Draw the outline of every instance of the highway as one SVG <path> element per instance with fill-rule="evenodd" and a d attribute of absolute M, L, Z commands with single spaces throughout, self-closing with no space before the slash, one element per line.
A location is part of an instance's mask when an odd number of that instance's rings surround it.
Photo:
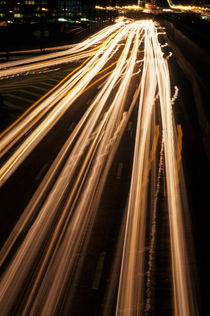
<path fill-rule="evenodd" d="M 2 316 L 13 313 L 23 315 L 83 315 L 88 312 L 92 315 L 153 315 L 156 307 L 161 302 L 166 306 L 156 308 L 169 315 L 182 316 L 199 315 L 196 278 L 194 274 L 194 251 L 186 179 L 182 160 L 183 150 L 183 125 L 175 111 L 179 96 L 179 87 L 172 82 L 169 64 L 171 52 L 163 53 L 167 43 L 161 44 L 164 37 L 164 29 L 157 23 L 151 20 L 128 21 L 120 18 L 116 23 L 103 29 L 86 40 L 67 49 L 32 58 L 0 64 L 0 79 L 6 92 L 22 77 L 25 92 L 28 80 L 34 87 L 34 75 L 47 81 L 58 69 L 64 78 L 51 83 L 47 90 L 8 128 L 1 135 L 1 165 L 0 178 L 3 199 L 5 227 L 2 231 L 3 244 L 0 254 L 1 277 L 0 282 L 0 308 Z M 164 288 L 168 294 L 164 298 L 160 296 Z M 159 272 L 164 274 L 162 280 L 155 275 Z M 162 272 L 158 262 L 166 268 Z"/>

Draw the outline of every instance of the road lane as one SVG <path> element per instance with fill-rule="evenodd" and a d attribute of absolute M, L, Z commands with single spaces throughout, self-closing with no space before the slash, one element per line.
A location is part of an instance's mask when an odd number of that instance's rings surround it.
<path fill-rule="evenodd" d="M 30 152 L 34 147 L 46 134 L 53 126 L 63 114 L 71 105 L 76 98 L 80 95 L 94 77 L 102 68 L 115 51 L 117 45 L 126 34 L 126 28 L 121 32 L 112 40 L 108 41 L 108 46 L 104 45 L 95 55 L 94 57 L 81 65 L 76 73 L 72 76 L 59 88 L 40 104 L 36 108 L 10 132 L 6 134 L 2 141 L 2 155 L 13 144 L 13 140 L 18 140 L 20 135 L 24 133 L 40 120 L 40 116 L 43 116 L 52 109 L 50 113 L 38 127 L 37 129 L 32 132 L 16 152 L 7 162 L 2 168 L 1 173 L 0 180 L 3 184 L 8 177 Z M 128 54 L 123 52 L 123 57 Z M 127 50 L 130 44 L 124 48 Z M 117 75 L 117 68 L 116 73 Z"/>
<path fill-rule="evenodd" d="M 179 176 L 181 171 L 181 127 L 176 128 L 171 106 L 174 101 L 170 89 L 170 76 L 166 59 L 164 59 L 158 39 L 158 29 L 152 20 L 121 24 L 109 30 L 105 40 L 95 51 L 94 56 L 88 58 L 76 72 L 72 74 L 50 95 L 12 129 L 8 131 L 3 139 L 5 148 L 10 145 L 10 138 L 15 141 L 33 126 L 33 130 L 23 140 L 3 165 L 1 177 L 2 184 L 6 185 L 37 147 L 51 134 L 51 130 L 64 118 L 72 106 L 76 110 L 77 100 L 94 88 L 97 93 L 86 106 L 78 121 L 68 124 L 65 143 L 61 145 L 58 154 L 51 167 L 43 163 L 37 176 L 39 181 L 44 177 L 1 251 L 0 260 L 2 265 L 8 262 L 0 283 L 1 312 L 4 316 L 13 311 L 26 315 L 55 315 L 60 312 L 68 288 L 68 297 L 74 297 L 75 288 L 83 268 L 89 243 L 106 182 L 121 141 L 125 136 L 126 128 L 135 140 L 133 167 L 125 216 L 125 226 L 121 231 L 116 263 L 119 275 L 119 283 L 115 281 L 111 293 L 117 292 L 115 315 L 143 315 L 150 312 L 152 302 L 151 270 L 154 263 L 153 250 L 156 236 L 155 225 L 148 226 L 149 218 L 155 220 L 160 181 L 160 173 L 164 163 L 166 199 L 169 222 L 172 275 L 173 301 L 176 316 L 183 315 L 197 315 L 196 297 L 192 297 L 194 281 L 189 269 L 187 242 L 184 225 L 187 208 L 184 186 L 184 175 Z M 145 277 L 147 232 L 153 236 L 149 248 L 150 252 L 149 256 L 150 268 Z M 120 181 L 125 167 L 119 159 L 116 181 Z M 133 132 L 130 120 L 137 107 L 137 128 Z M 106 257 L 103 255 L 103 264 L 99 256 L 100 270 L 100 279 Z M 94 290 L 98 290 L 101 282 L 97 274 L 97 284 Z M 22 235 L 22 242 L 17 243 Z M 145 296 L 145 285 L 148 292 Z M 153 181 L 150 175 L 152 169 Z M 149 195 L 152 200 L 148 203 Z"/>

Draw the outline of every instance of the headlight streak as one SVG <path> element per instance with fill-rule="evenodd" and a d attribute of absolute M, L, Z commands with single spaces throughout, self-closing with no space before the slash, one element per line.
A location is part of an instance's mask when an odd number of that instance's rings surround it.
<path fill-rule="evenodd" d="M 155 255 L 155 245 L 156 241 L 157 225 L 157 203 L 160 190 L 160 187 L 161 175 L 163 171 L 164 162 L 163 139 L 161 141 L 161 146 L 159 162 L 157 181 L 155 190 L 154 199 L 154 209 L 152 214 L 151 227 L 150 239 L 149 248 L 148 264 L 148 268 L 146 272 L 146 296 L 144 312 L 145 316 L 149 315 L 151 313 L 152 309 L 152 291 L 153 287 L 152 278 L 152 274 L 154 265 Z"/>
<path fill-rule="evenodd" d="M 0 253 L 0 264 L 3 264 L 19 236 L 24 233 L 24 238 L 10 262 L 0 281 L 0 308 L 2 316 L 10 314 L 18 300 L 21 289 L 28 285 L 20 311 L 21 315 L 57 315 L 68 282 L 69 305 L 73 296 L 74 288 L 85 253 L 85 249 L 97 211 L 98 206 L 110 168 L 119 144 L 133 110 L 138 100 L 138 112 L 132 175 L 128 203 L 117 299 L 116 314 L 130 316 L 147 314 L 151 307 L 150 277 L 154 251 L 156 205 L 154 200 L 152 235 L 150 247 L 149 267 L 145 281 L 145 248 L 147 210 L 148 177 L 155 157 L 161 127 L 162 143 L 158 178 L 156 184 L 155 201 L 159 191 L 159 180 L 164 161 L 166 177 L 173 279 L 174 316 L 197 316 L 197 309 L 193 280 L 189 267 L 189 252 L 184 224 L 187 219 L 187 206 L 184 179 L 181 164 L 181 151 L 182 133 L 181 126 L 175 127 L 172 108 L 178 93 L 178 87 L 171 99 L 169 71 L 158 41 L 158 32 L 152 20 L 146 20 L 105 29 L 109 37 L 95 52 L 94 56 L 86 61 L 83 66 L 42 102 L 10 131 L 4 136 L 17 140 L 20 134 L 38 121 L 39 114 L 51 108 L 49 113 L 28 136 L 3 166 L 1 176 L 2 185 L 4 183 L 71 105 L 86 89 L 95 76 L 105 72 L 103 68 L 116 52 L 123 37 L 126 42 L 120 56 L 116 62 L 111 65 L 116 67 L 108 73 L 104 83 L 71 134 L 16 225 Z M 137 75 L 136 66 L 140 67 L 142 61 L 138 59 L 139 48 L 144 39 L 144 55 L 142 77 L 131 102 L 127 102 L 132 77 Z M 155 108 L 158 101 L 161 119 L 161 125 L 154 125 Z M 144 299 L 144 287 L 146 281 L 147 289 L 146 303 Z M 104 34 L 102 30 L 99 38 L 103 39 Z M 110 97 L 114 90 L 114 95 L 110 102 Z M 88 43 L 83 42 L 81 49 Z M 97 42 L 95 36 L 91 39 Z M 108 71 L 111 66 L 104 68 Z"/>
<path fill-rule="evenodd" d="M 176 159 L 176 130 L 171 107 L 170 90 L 170 83 L 168 65 L 163 59 L 156 58 L 157 76 L 159 90 L 163 91 L 160 94 L 160 103 L 162 120 L 165 158 L 166 176 L 168 200 L 171 246 L 171 248 L 173 279 L 174 303 L 175 316 L 184 315 L 198 315 L 197 302 L 193 294 L 195 290 L 190 269 L 189 260 L 189 251 L 190 245 L 187 246 L 187 235 L 184 226 L 185 221 L 188 220 L 187 216 L 187 212 L 186 195 L 182 198 L 184 182 L 183 178 L 180 186 L 178 179 L 178 169 Z M 165 83 L 165 89 L 163 90 L 163 83 Z M 157 50 L 158 57 L 159 56 L 158 52 L 159 48 Z"/>
<path fill-rule="evenodd" d="M 24 60 L 21 60 L 5 63 L 1 66 L 0 64 L 0 78 L 7 76 L 13 76 L 25 72 L 34 70 L 38 68 L 40 69 L 46 67 L 57 65 L 63 63 L 71 62 L 86 58 L 94 55 L 97 50 L 97 47 L 92 49 L 88 51 L 88 49 L 102 41 L 106 40 L 107 37 L 110 38 L 112 34 L 121 29 L 124 23 L 119 23 L 107 28 L 102 30 L 97 33 L 92 37 L 76 45 L 71 49 L 60 52 L 53 53 L 42 56 L 35 57 Z M 20 65 L 21 67 L 9 68 Z M 99 47 L 104 45 L 103 41 Z"/>
<path fill-rule="evenodd" d="M 124 245 L 117 304 L 116 311 L 116 315 L 144 315 L 144 266 L 146 215 L 146 206 L 147 188 L 143 187 L 145 174 L 149 171 L 145 167 L 148 160 L 150 137 L 150 133 L 153 127 L 151 117 L 154 104 L 154 98 L 156 89 L 158 88 L 160 103 L 161 119 L 163 131 L 164 156 L 165 162 L 167 190 L 167 195 L 169 214 L 173 279 L 174 313 L 177 316 L 186 315 L 184 316 L 198 315 L 197 302 L 195 298 L 195 289 L 189 263 L 190 245 L 186 246 L 188 234 L 184 229 L 184 222 L 188 220 L 187 213 L 186 193 L 184 189 L 184 177 L 180 185 L 178 178 L 179 166 L 177 166 L 176 147 L 176 133 L 171 106 L 173 99 L 171 102 L 169 72 L 167 62 L 163 57 L 158 39 L 158 35 L 153 23 L 150 21 L 145 26 L 145 57 L 142 78 L 142 90 L 140 96 L 139 110 L 137 128 L 132 176 L 126 223 Z M 181 192 L 185 198 L 181 198 Z"/>
<path fill-rule="evenodd" d="M 57 100 L 58 88 L 70 77 L 78 70 L 86 64 L 89 60 L 89 58 L 82 63 L 79 67 L 75 69 L 62 80 L 54 87 L 43 96 L 25 111 L 18 119 L 1 134 L 1 136 L 4 136 L 1 143 L 1 157 L 12 147 L 14 143 L 20 139 L 22 135 L 27 133 L 32 127 L 49 109 L 51 107 L 61 98 L 58 94 L 58 100 Z M 55 91 L 53 99 L 51 94 Z M 55 102 L 51 102 L 52 99 Z"/>
<path fill-rule="evenodd" d="M 3 141 L 1 149 L 1 155 L 2 157 L 5 153 L 5 152 L 9 150 L 14 143 L 15 141 L 19 140 L 21 136 L 27 132 L 37 121 L 39 118 L 36 118 L 37 112 L 37 110 L 39 114 L 41 109 L 42 116 L 46 113 L 42 109 L 38 108 L 39 103 L 42 108 L 42 105 L 40 103 L 45 99 L 51 94 L 59 88 L 63 83 L 74 74 L 87 63 L 90 59 L 91 58 L 87 58 L 81 65 L 75 69 L 63 79 L 55 86 L 44 95 L 32 105 L 13 123 L 5 130 L 4 130 L 0 136 L 1 137 L 5 135 Z M 108 67 L 99 72 L 98 74 L 102 73 L 117 63 L 115 62 Z M 118 48 L 117 46 L 116 49 L 111 53 L 110 58 L 117 52 Z M 27 125 L 27 131 L 23 129 L 23 124 Z M 26 115 L 28 115 L 26 122 L 24 123 L 24 119 Z M 6 135 L 8 132 L 13 128 L 12 132 L 8 135 Z M 35 112 L 31 113 L 30 112 L 36 107 Z M 49 110 L 50 106 L 48 106 L 45 110 Z M 21 126 L 17 125 L 21 120 Z M 88 89 L 87 87 L 85 91 Z M 30 113 L 30 114 L 29 116 L 28 113 Z M 53 104 L 50 105 L 53 106 Z M 30 121 L 29 119 L 30 116 Z"/>
<path fill-rule="evenodd" d="M 81 190 L 83 186 L 83 182 L 86 178 L 88 183 L 81 199 L 76 209 L 66 214 L 74 214 L 75 220 L 72 220 L 73 227 L 79 222 L 81 227 L 77 230 L 79 234 L 75 241 L 75 229 L 73 229 L 74 234 L 69 236 L 66 240 L 68 247 L 63 249 L 64 253 L 63 259 L 59 263 L 56 259 L 56 264 L 69 265 L 68 270 L 64 269 L 62 273 L 58 273 L 55 279 L 57 284 L 54 293 L 49 292 L 49 300 L 55 296 L 54 306 L 48 306 L 48 301 L 46 301 L 46 309 L 47 315 L 51 315 L 52 309 L 56 308 L 56 302 L 62 292 L 62 285 L 57 291 L 59 283 L 61 285 L 65 273 L 70 269 L 71 265 L 69 261 L 69 249 L 76 249 L 80 246 L 83 235 L 82 233 L 85 229 L 83 219 L 81 212 L 87 212 L 87 209 L 80 205 L 87 204 L 90 198 L 88 222 L 90 221 L 96 208 L 96 205 L 100 194 L 95 194 L 95 200 L 92 194 L 102 190 L 106 175 L 110 165 L 112 156 L 111 152 L 116 149 L 114 144 L 118 142 L 119 135 L 121 135 L 126 125 L 135 103 L 133 103 L 128 113 L 123 115 L 123 109 L 126 99 L 126 92 L 128 89 L 135 63 L 139 41 L 137 39 L 137 30 L 134 26 L 132 33 L 129 35 L 128 42 L 124 49 L 123 56 L 116 65 L 116 71 L 111 74 L 109 79 L 92 106 L 92 112 L 88 113 L 89 118 L 86 123 L 70 157 L 42 209 L 39 213 L 35 222 L 29 231 L 25 240 L 16 255 L 16 259 L 12 263 L 6 274 L 1 287 L 1 295 L 2 299 L 6 298 L 6 293 L 11 292 L 11 285 L 13 294 L 10 297 L 10 304 L 16 298 L 23 283 L 30 270 L 32 264 L 43 242 L 54 218 L 59 210 L 59 206 L 62 200 L 70 180 L 74 174 L 75 170 L 83 155 L 84 150 L 90 146 L 79 175 L 68 200 L 69 208 L 75 199 L 75 194 L 78 195 L 77 189 Z M 136 37 L 135 44 L 135 52 L 129 57 L 130 61 L 127 65 L 127 73 L 121 83 L 117 94 L 107 113 L 105 113 L 103 120 L 98 124 L 97 122 L 100 117 L 107 99 L 123 67 L 133 41 L 134 36 Z M 2 314 L 7 313 L 8 304 L 3 304 Z M 89 178 L 85 175 L 93 164 L 93 171 L 88 171 L 93 175 Z M 95 137 L 91 140 L 95 127 L 97 127 Z M 41 294 L 39 300 L 44 298 Z M 96 186 L 99 180 L 100 186 Z M 12 282 L 8 282 L 8 276 Z M 96 164 L 91 163 L 92 159 Z M 104 163 L 106 167 L 103 169 Z M 70 247 L 69 243 L 73 244 Z"/>
<path fill-rule="evenodd" d="M 107 46 L 103 46 L 88 63 L 71 77 L 58 89 L 38 106 L 24 120 L 2 140 L 2 151 L 9 146 L 11 146 L 11 136 L 14 140 L 14 134 L 19 133 L 20 130 L 29 123 L 35 124 L 40 117 L 37 118 L 37 112 L 43 114 L 51 108 L 52 108 L 51 112 L 27 138 L 20 146 L 17 150 L 4 165 L 1 170 L 0 177 L 0 182 L 3 184 L 6 180 L 14 171 L 17 167 L 28 155 L 38 143 L 55 124 L 62 115 L 83 91 L 98 72 L 100 72 L 103 67 L 107 62 L 115 49 L 116 44 L 119 42 L 126 33 L 128 27 L 125 27 L 122 31 L 117 34 Z M 32 128 L 30 124 L 28 128 Z"/>
<path fill-rule="evenodd" d="M 88 51 L 81 54 L 72 55 L 57 59 L 50 59 L 50 61 L 42 62 L 44 63 L 34 64 L 33 64 L 29 66 L 18 67 L 20 68 L 15 67 L 14 69 L 10 68 L 5 70 L 0 71 L 0 80 L 3 80 L 12 78 L 17 77 L 21 75 L 26 76 L 36 74 L 40 74 L 44 72 L 45 67 L 51 67 L 56 66 L 59 64 L 70 63 L 79 61 L 92 56 L 95 54 L 95 50 L 91 50 L 93 51 Z M 39 70 L 36 69 L 39 68 Z"/>
<path fill-rule="evenodd" d="M 144 55 L 145 55 L 142 75 L 138 117 L 133 167 L 128 206 L 127 215 L 127 221 L 125 231 L 125 237 L 122 262 L 119 285 L 116 311 L 116 315 L 134 315 L 132 314 L 141 315 L 142 308 L 143 292 L 144 279 L 143 281 L 144 265 L 145 228 L 146 213 L 145 200 L 145 187 L 142 186 L 143 180 L 148 171 L 144 169 L 144 165 L 145 161 L 148 161 L 149 149 L 150 125 L 151 117 L 157 84 L 154 71 L 154 64 L 153 51 L 151 43 L 152 32 L 152 27 L 153 23 L 149 22 L 145 22 L 144 49 Z"/>

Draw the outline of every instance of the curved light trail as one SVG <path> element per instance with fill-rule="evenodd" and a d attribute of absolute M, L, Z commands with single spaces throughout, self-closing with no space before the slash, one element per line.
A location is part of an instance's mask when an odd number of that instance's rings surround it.
<path fill-rule="evenodd" d="M 171 0 L 167 0 L 168 4 L 169 4 L 170 8 L 174 9 L 178 9 L 184 11 L 202 12 L 206 12 L 210 11 L 210 8 L 204 4 L 205 5 L 201 7 L 201 6 L 192 5 L 190 4 L 186 5 L 178 4 L 174 4 Z"/>
<path fill-rule="evenodd" d="M 194 287 L 190 269 L 184 224 L 186 213 L 186 203 L 183 204 L 180 185 L 178 179 L 178 170 L 176 152 L 176 131 L 171 106 L 172 101 L 171 98 L 169 73 L 167 62 L 163 57 L 160 45 L 158 41 L 158 33 L 153 23 L 149 22 L 145 27 L 145 45 L 144 49 L 145 53 L 144 65 L 142 79 L 142 90 L 140 97 L 138 120 L 132 179 L 131 184 L 126 228 L 119 288 L 116 315 L 144 315 L 144 262 L 146 229 L 147 207 L 147 183 L 144 179 L 148 177 L 149 146 L 152 127 L 152 110 L 154 111 L 156 90 L 159 96 L 163 141 L 164 156 L 165 162 L 168 206 L 171 242 L 171 251 L 173 278 L 174 308 L 175 316 L 184 315 L 197 315 L 197 305 L 193 295 L 192 295 Z"/>
<path fill-rule="evenodd" d="M 34 57 L 3 63 L 5 64 L 0 65 L 0 77 L 10 76 L 24 72 L 31 71 L 35 69 L 40 68 L 56 65 L 86 58 L 86 57 L 91 56 L 95 54 L 95 48 L 89 49 L 103 40 L 111 34 L 122 27 L 124 23 L 120 22 L 119 23 L 105 28 L 100 31 L 86 40 L 78 44 L 73 45 L 70 49 L 64 50 L 60 52 L 56 52 L 36 57 Z M 91 49 L 88 51 L 86 50 Z"/>
<path fill-rule="evenodd" d="M 145 254 L 148 211 L 149 173 L 156 170 L 154 161 L 160 161 L 158 177 L 153 184 L 155 210 L 159 186 L 160 169 L 164 163 L 166 178 L 166 197 L 168 206 L 172 268 L 174 316 L 190 316 L 197 315 L 197 306 L 194 294 L 194 281 L 189 268 L 187 236 L 184 228 L 187 215 L 187 207 L 184 188 L 184 178 L 181 174 L 181 131 L 179 126 L 177 139 L 177 131 L 171 106 L 174 101 L 171 96 L 170 85 L 170 77 L 167 61 L 163 56 L 158 38 L 158 27 L 150 20 L 123 24 L 122 22 L 106 28 L 89 39 L 64 52 L 50 54 L 45 61 L 48 66 L 74 59 L 81 51 L 82 58 L 86 58 L 82 65 L 64 79 L 60 84 L 18 121 L 16 125 L 5 133 L 2 138 L 3 156 L 7 154 L 12 146 L 20 143 L 3 164 L 0 175 L 2 185 L 4 184 L 71 106 L 75 106 L 77 99 L 99 80 L 103 80 L 103 84 L 62 147 L 56 158 L 10 235 L 0 253 L 0 262 L 1 266 L 9 257 L 9 263 L 0 280 L 0 308 L 2 316 L 11 314 L 14 310 L 22 315 L 58 315 L 66 289 L 71 297 L 85 255 L 85 251 L 97 213 L 98 206 L 102 195 L 109 171 L 128 122 L 136 106 L 138 111 L 132 174 L 126 212 L 126 225 L 123 237 L 123 252 L 120 258 L 120 276 L 117 293 L 116 315 L 142 315 L 150 310 L 151 300 L 149 293 L 145 304 L 145 285 L 150 286 L 145 276 Z M 42 67 L 44 59 L 32 58 L 23 65 L 16 63 L 8 65 L 7 75 Z M 150 245 L 150 264 L 153 264 L 152 254 L 156 232 L 154 224 L 150 229 L 153 238 Z M 25 236 L 11 259 L 10 252 L 20 235 Z M 137 83 L 135 90 L 132 85 L 134 75 Z M 158 147 L 162 147 L 160 153 L 158 158 Z M 155 220 L 156 213 L 154 209 L 152 213 Z M 158 109 L 160 118 L 155 117 Z M 95 49 L 87 51 L 95 44 Z M 151 276 L 151 269 L 146 276 Z M 28 133 L 23 140 L 22 136 Z"/>
<path fill-rule="evenodd" d="M 13 145 L 13 140 L 18 141 L 20 136 L 28 131 L 43 116 L 52 109 L 48 115 L 44 120 L 28 137 L 2 168 L 0 175 L 0 180 L 3 184 L 6 180 L 16 168 L 26 157 L 37 144 L 55 124 L 62 115 L 80 95 L 83 91 L 93 79 L 96 74 L 100 72 L 107 62 L 112 57 L 115 52 L 117 44 L 119 43 L 126 34 L 127 28 L 125 27 L 122 31 L 116 34 L 114 38 L 112 34 L 110 40 L 105 42 L 105 43 L 91 59 L 85 64 L 81 70 L 79 70 L 72 76 L 58 89 L 38 106 L 23 120 L 3 138 L 1 143 L 2 155 Z"/>

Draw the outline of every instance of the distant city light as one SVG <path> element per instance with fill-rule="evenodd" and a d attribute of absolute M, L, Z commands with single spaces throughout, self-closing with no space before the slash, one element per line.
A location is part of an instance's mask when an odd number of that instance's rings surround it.
<path fill-rule="evenodd" d="M 96 4 L 95 9 L 102 10 L 114 11 L 117 10 L 138 10 L 142 11 L 144 8 L 140 6 L 136 5 L 123 6 L 119 7 L 121 6 L 108 6 L 104 7 L 97 5 Z"/>
<path fill-rule="evenodd" d="M 75 23 L 82 23 L 80 21 L 76 20 L 70 20 L 63 18 L 58 18 L 58 21 L 61 22 Z"/>
<path fill-rule="evenodd" d="M 91 21 L 89 19 L 85 18 L 81 18 L 80 20 L 85 22 L 86 21 Z"/>
<path fill-rule="evenodd" d="M 168 4 L 169 4 L 170 8 L 174 9 L 178 9 L 184 11 L 191 11 L 195 12 L 206 11 L 210 11 L 210 8 L 206 7 L 195 6 L 191 5 L 175 5 L 171 0 L 167 0 Z"/>
<path fill-rule="evenodd" d="M 210 8 L 206 7 L 208 6 L 203 6 L 185 5 L 175 5 L 171 0 L 167 0 L 168 3 L 171 9 L 177 9 L 183 11 L 190 11 L 197 12 L 210 11 Z M 108 6 L 104 7 L 96 4 L 95 9 L 102 10 L 114 11 L 117 10 L 130 10 L 141 11 L 145 9 L 139 5 L 135 5 L 121 6 Z M 157 7 L 154 4 L 146 3 L 145 7 L 150 6 L 150 9 L 154 9 Z M 138 1 L 138 4 L 140 4 L 140 1 Z M 164 9 L 165 12 L 168 9 Z M 151 6 L 153 6 L 155 7 L 151 8 Z M 169 8 L 168 10 L 170 10 Z"/>

